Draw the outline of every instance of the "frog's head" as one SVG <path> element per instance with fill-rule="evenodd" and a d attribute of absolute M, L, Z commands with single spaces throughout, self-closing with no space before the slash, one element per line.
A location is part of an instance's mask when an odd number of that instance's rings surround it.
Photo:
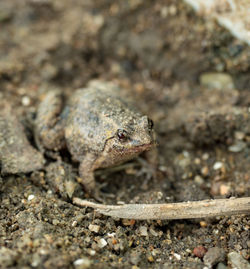
<path fill-rule="evenodd" d="M 112 148 L 125 154 L 137 155 L 144 151 L 151 149 L 155 144 L 155 134 L 153 128 L 153 121 L 146 116 L 143 116 L 138 119 L 132 123 L 131 122 L 122 127 L 117 130 L 115 135 L 113 138 Z"/>

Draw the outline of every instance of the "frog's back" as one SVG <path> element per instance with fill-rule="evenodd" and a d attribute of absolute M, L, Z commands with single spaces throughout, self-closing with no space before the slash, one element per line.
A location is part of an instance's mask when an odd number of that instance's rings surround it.
<path fill-rule="evenodd" d="M 80 89 L 75 92 L 66 108 L 68 116 L 65 131 L 65 136 L 70 150 L 77 160 L 81 160 L 87 152 L 96 152 L 97 154 L 103 150 L 105 143 L 109 138 L 113 137 L 118 129 L 125 125 L 132 126 L 139 114 L 121 97 L 118 88 L 103 88 L 89 87 L 91 88 Z"/>

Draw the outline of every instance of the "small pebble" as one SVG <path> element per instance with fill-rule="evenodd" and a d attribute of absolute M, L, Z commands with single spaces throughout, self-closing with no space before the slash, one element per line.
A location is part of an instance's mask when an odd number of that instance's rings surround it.
<path fill-rule="evenodd" d="M 232 268 L 241 269 L 250 269 L 250 265 L 248 261 L 243 258 L 239 253 L 235 252 L 230 252 L 228 255 L 228 261 L 232 266 Z"/>
<path fill-rule="evenodd" d="M 202 156 L 202 158 L 204 161 L 209 159 L 209 154 L 208 153 L 204 153 Z"/>
<path fill-rule="evenodd" d="M 56 226 L 57 225 L 61 222 L 58 221 L 60 220 L 54 219 L 52 220 L 52 224 Z"/>
<path fill-rule="evenodd" d="M 204 228 L 205 227 L 207 227 L 207 222 L 203 221 L 200 221 L 200 226 Z"/>
<path fill-rule="evenodd" d="M 238 131 L 237 130 L 234 134 L 234 137 L 238 140 L 243 140 L 245 136 L 245 133 Z"/>
<path fill-rule="evenodd" d="M 154 262 L 154 259 L 152 255 L 151 255 L 147 257 L 148 261 L 150 262 Z"/>
<path fill-rule="evenodd" d="M 145 226 L 140 226 L 139 229 L 140 235 L 145 236 L 145 237 L 148 236 L 147 227 Z"/>
<path fill-rule="evenodd" d="M 227 269 L 228 267 L 222 263 L 221 262 L 219 263 L 218 264 L 216 268 L 217 269 Z"/>
<path fill-rule="evenodd" d="M 203 176 L 207 176 L 209 174 L 209 170 L 208 166 L 204 166 L 203 168 L 202 166 L 201 172 Z"/>
<path fill-rule="evenodd" d="M 82 258 L 75 260 L 73 264 L 74 264 L 75 268 L 80 269 L 85 269 L 90 268 L 92 262 L 87 257 L 83 257 L 85 258 Z"/>
<path fill-rule="evenodd" d="M 197 185 L 201 185 L 204 183 L 204 179 L 201 177 L 202 176 L 196 175 L 194 179 L 195 183 L 199 184 Z"/>
<path fill-rule="evenodd" d="M 221 162 L 215 162 L 213 166 L 213 169 L 216 170 L 221 169 L 223 167 L 223 163 Z"/>
<path fill-rule="evenodd" d="M 11 267 L 14 268 L 14 264 L 16 263 L 16 258 L 18 257 L 18 253 L 15 251 L 7 248 L 3 246 L 0 249 L 0 267 L 3 268 Z"/>
<path fill-rule="evenodd" d="M 99 225 L 89 224 L 89 226 L 88 227 L 91 232 L 93 232 L 98 233 L 100 229 L 100 226 Z"/>
<path fill-rule="evenodd" d="M 210 268 L 215 265 L 219 263 L 219 262 L 223 262 L 225 259 L 225 252 L 222 248 L 216 247 L 215 247 L 208 249 L 208 250 L 204 257 L 204 261 L 205 265 L 206 265 Z"/>
<path fill-rule="evenodd" d="M 107 245 L 107 241 L 103 238 L 102 237 L 99 241 L 98 239 L 97 245 L 98 243 L 98 247 L 103 248 Z"/>
<path fill-rule="evenodd" d="M 114 237 L 116 234 L 115 232 L 111 233 L 107 233 L 107 236 L 110 238 Z"/>
<path fill-rule="evenodd" d="M 230 186 L 223 184 L 221 184 L 220 187 L 220 195 L 225 195 L 229 194 L 231 189 Z"/>
<path fill-rule="evenodd" d="M 30 98 L 27 96 L 23 96 L 21 101 L 23 106 L 29 106 L 31 102 Z"/>
<path fill-rule="evenodd" d="M 88 252 L 89 255 L 94 256 L 96 253 L 96 251 L 92 249 L 89 249 Z"/>
<path fill-rule="evenodd" d="M 229 147 L 228 149 L 230 152 L 234 152 L 235 153 L 240 152 L 246 148 L 246 143 L 242 142 L 243 141 L 239 141 Z"/>
<path fill-rule="evenodd" d="M 30 201 L 34 199 L 35 197 L 35 195 L 31 194 L 28 196 L 28 201 Z"/>
<path fill-rule="evenodd" d="M 181 260 L 181 255 L 177 253 L 174 253 L 173 255 L 178 261 Z"/>
<path fill-rule="evenodd" d="M 194 248 L 193 253 L 196 257 L 203 258 L 207 251 L 207 249 L 203 246 L 198 246 Z"/>
<path fill-rule="evenodd" d="M 126 219 L 122 219 L 122 222 L 124 226 L 133 226 L 135 224 L 135 220 L 131 219 L 133 220 Z"/>
<path fill-rule="evenodd" d="M 152 235 L 154 236 L 158 236 L 158 233 L 152 228 L 149 229 L 149 230 Z"/>
<path fill-rule="evenodd" d="M 197 166 L 198 165 L 201 163 L 201 160 L 198 158 L 195 158 L 194 162 Z"/>
<path fill-rule="evenodd" d="M 140 262 L 141 258 L 141 252 L 139 251 L 134 250 L 136 251 L 132 251 L 130 255 L 130 262 L 134 265 L 136 265 Z"/>
<path fill-rule="evenodd" d="M 200 79 L 200 84 L 209 88 L 221 89 L 225 90 L 226 89 L 233 89 L 234 87 L 234 83 L 232 78 L 229 74 L 225 73 L 215 72 L 209 72 L 201 74 Z"/>

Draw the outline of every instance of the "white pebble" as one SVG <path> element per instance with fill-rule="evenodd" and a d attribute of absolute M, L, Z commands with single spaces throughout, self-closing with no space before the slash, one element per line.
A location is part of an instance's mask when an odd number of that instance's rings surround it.
<path fill-rule="evenodd" d="M 216 170 L 221 169 L 223 165 L 223 163 L 221 162 L 215 162 L 213 166 L 213 169 Z"/>
<path fill-rule="evenodd" d="M 108 237 L 112 238 L 117 234 L 114 232 L 112 233 L 107 233 Z"/>
<path fill-rule="evenodd" d="M 244 132 L 236 131 L 234 134 L 235 138 L 239 140 L 241 140 L 245 137 L 245 133 Z"/>
<path fill-rule="evenodd" d="M 204 153 L 202 156 L 203 161 L 204 160 L 208 160 L 209 158 L 209 154 L 208 153 Z"/>
<path fill-rule="evenodd" d="M 176 253 L 173 254 L 174 256 L 177 260 L 181 260 L 181 255 Z"/>
<path fill-rule="evenodd" d="M 90 260 L 86 257 L 82 258 L 81 258 L 74 261 L 74 265 L 76 268 L 83 269 L 89 268 L 91 265 L 91 260 Z"/>
<path fill-rule="evenodd" d="M 196 184 L 200 185 L 204 183 L 204 180 L 201 176 L 197 175 L 196 175 L 194 179 L 195 183 L 198 183 Z"/>
<path fill-rule="evenodd" d="M 29 106 L 31 102 L 30 98 L 28 96 L 24 96 L 24 98 L 23 96 L 21 101 L 23 106 Z"/>
<path fill-rule="evenodd" d="M 151 229 L 149 230 L 152 235 L 154 236 L 158 236 L 158 234 L 153 228 L 149 228 Z"/>
<path fill-rule="evenodd" d="M 88 251 L 89 255 L 94 256 L 96 253 L 96 251 L 92 249 L 89 249 Z"/>
<path fill-rule="evenodd" d="M 100 226 L 98 225 L 90 224 L 88 227 L 91 232 L 93 232 L 98 233 L 100 229 Z"/>
<path fill-rule="evenodd" d="M 101 248 L 103 248 L 107 245 L 107 241 L 103 238 L 101 238 L 98 242 L 98 246 Z"/>
<path fill-rule="evenodd" d="M 238 142 L 230 146 L 228 149 L 230 152 L 236 152 L 234 153 L 240 152 L 246 147 L 246 143 L 239 141 Z"/>
<path fill-rule="evenodd" d="M 30 201 L 34 199 L 35 197 L 35 195 L 31 194 L 28 196 L 28 201 Z"/>
<path fill-rule="evenodd" d="M 146 237 L 147 235 L 148 237 L 147 227 L 145 226 L 140 226 L 139 229 L 139 231 L 141 235 Z"/>
<path fill-rule="evenodd" d="M 183 156 L 186 158 L 188 158 L 190 155 L 188 151 L 183 151 Z"/>

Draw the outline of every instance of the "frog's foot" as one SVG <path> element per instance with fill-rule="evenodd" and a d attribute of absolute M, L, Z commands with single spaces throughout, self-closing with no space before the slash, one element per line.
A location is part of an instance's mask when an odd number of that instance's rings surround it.
<path fill-rule="evenodd" d="M 97 201 L 101 203 L 104 203 L 105 201 L 103 197 L 102 196 L 102 192 L 101 194 L 100 190 L 96 189 L 97 190 L 94 190 L 91 194 L 92 197 Z"/>
<path fill-rule="evenodd" d="M 85 190 L 89 195 L 89 196 L 93 198 L 97 201 L 100 202 L 104 202 L 104 200 L 100 191 L 97 187 L 95 183 L 94 175 L 93 172 L 89 172 L 88 175 L 86 172 L 84 176 L 82 174 L 81 177 L 77 178 L 77 181 L 81 184 L 82 184 Z"/>
<path fill-rule="evenodd" d="M 86 188 L 86 184 L 82 185 L 84 186 L 84 188 L 86 191 L 90 196 L 90 197 L 94 198 L 97 202 L 104 203 L 104 200 L 102 192 L 96 187 L 93 189 L 88 189 Z"/>
<path fill-rule="evenodd" d="M 103 202 L 104 199 L 103 199 L 98 187 L 96 185 L 94 174 L 94 169 L 95 171 L 93 164 L 93 160 L 95 160 L 94 156 L 91 154 L 87 154 L 89 155 L 85 156 L 84 160 L 80 162 L 79 169 L 79 173 L 80 177 L 78 178 L 77 179 L 78 182 L 82 184 L 86 192 L 92 197 L 96 200 L 100 202 Z"/>
<path fill-rule="evenodd" d="M 140 164 L 141 164 L 141 168 L 140 169 L 137 173 L 137 176 L 144 176 L 146 181 L 149 181 L 151 179 L 155 179 L 157 175 L 156 171 L 156 167 L 152 165 L 145 160 L 139 157 L 137 159 Z"/>

